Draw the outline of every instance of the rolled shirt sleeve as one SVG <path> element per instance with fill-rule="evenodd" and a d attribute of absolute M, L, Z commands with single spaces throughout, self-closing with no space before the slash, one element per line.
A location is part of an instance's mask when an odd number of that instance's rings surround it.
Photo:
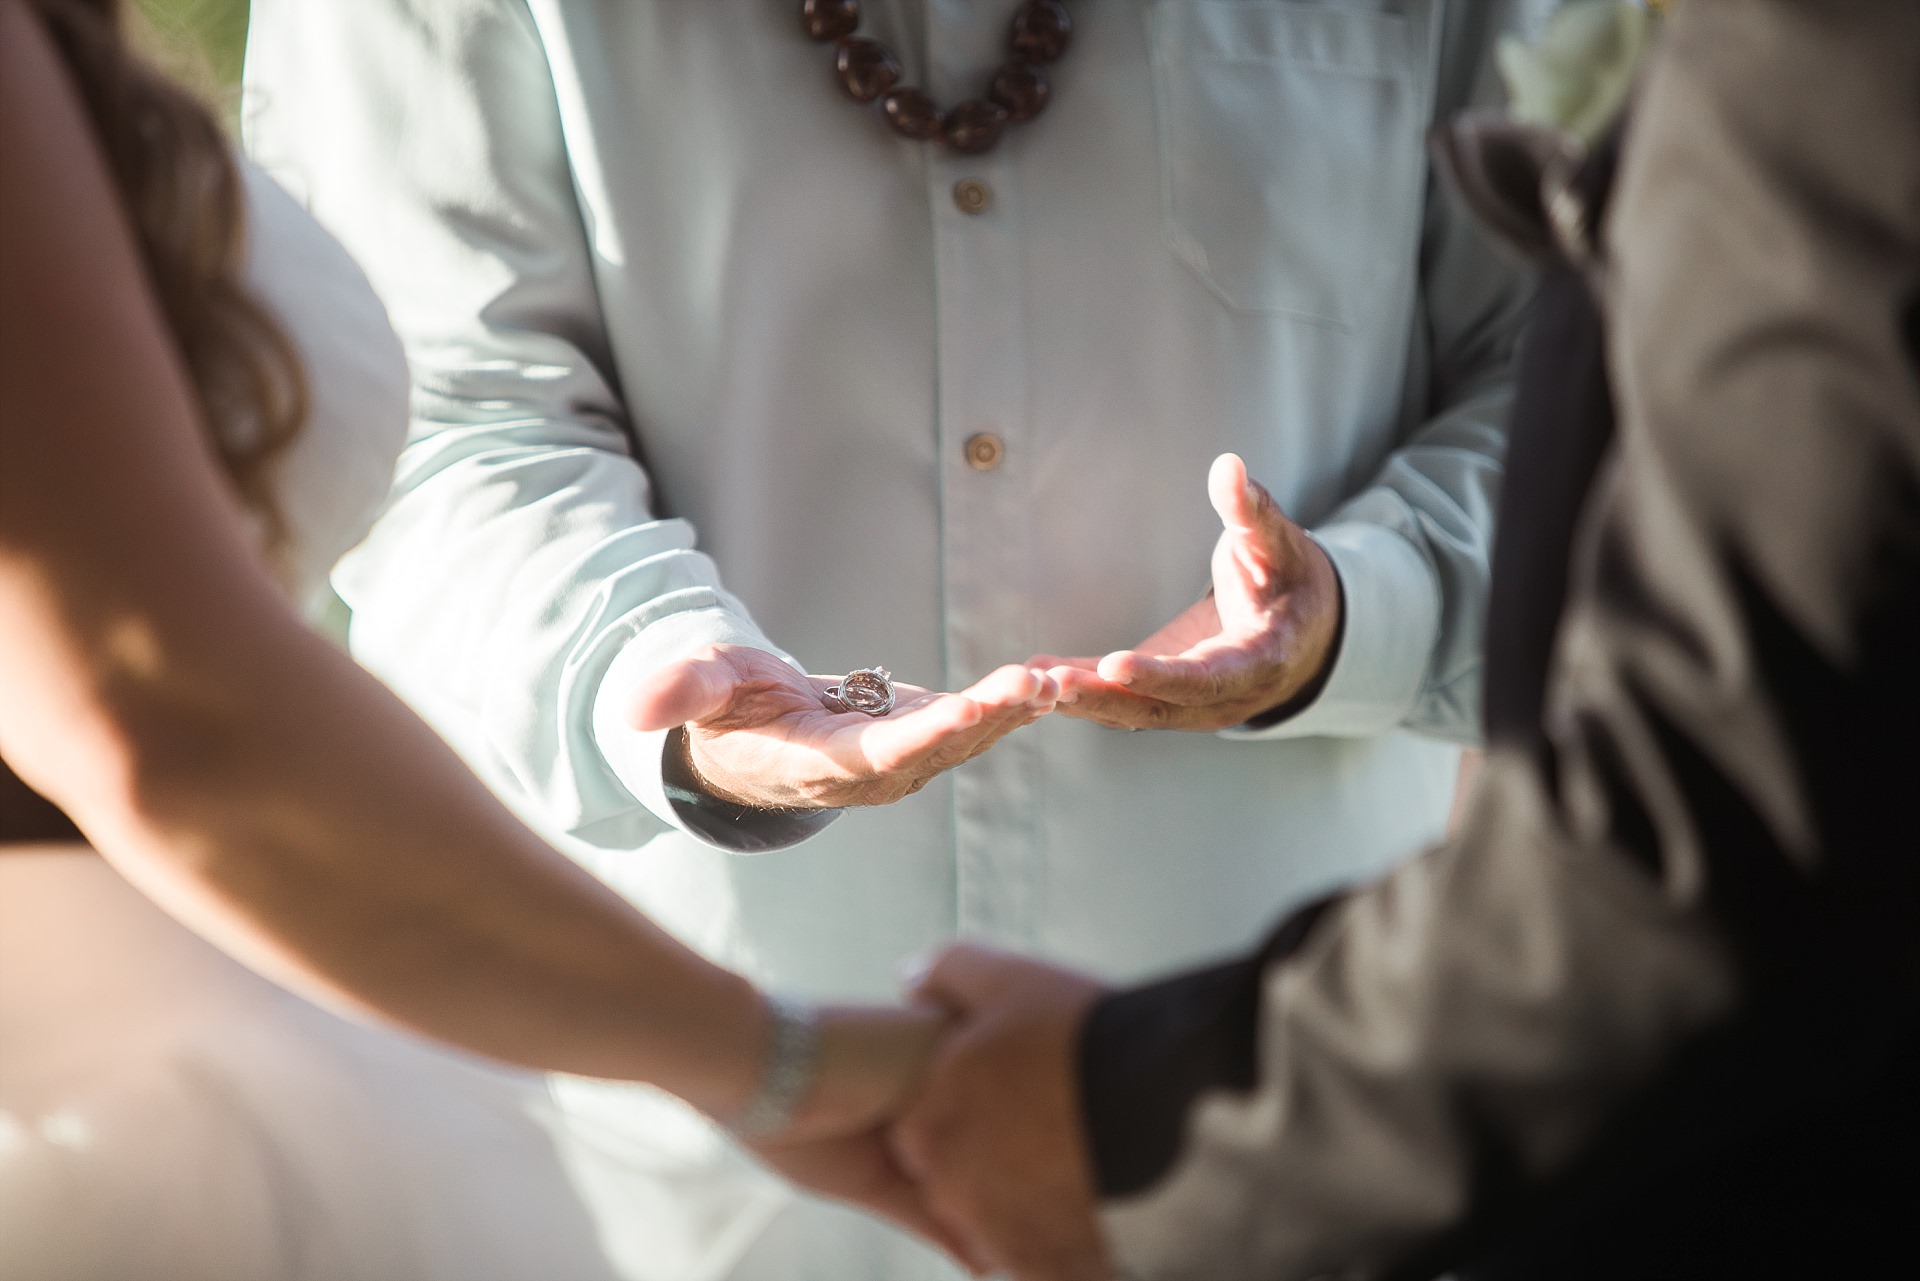
<path fill-rule="evenodd" d="M 671 825 L 723 846 L 735 842 L 695 823 L 662 789 L 661 734 L 638 734 L 624 720 L 634 683 L 664 664 L 720 642 L 778 652 L 720 580 L 685 521 L 660 518 L 617 389 L 549 68 L 532 18 L 515 0 L 459 0 L 425 10 L 393 0 L 261 0 L 252 10 L 245 131 L 248 149 L 348 245 L 388 302 L 413 368 L 413 425 L 388 504 L 365 543 L 336 569 L 336 589 L 353 610 L 353 653 L 427 715 L 493 784 L 547 825 L 608 848 L 632 847 Z M 739 849 L 778 848 L 818 830 L 820 817 L 755 812 L 737 831 Z"/>
<path fill-rule="evenodd" d="M 1435 571 L 1418 544 L 1396 531 L 1392 511 L 1382 511 L 1383 520 L 1365 519 L 1366 510 L 1395 507 L 1390 496 L 1368 493 L 1348 507 L 1353 514 L 1313 532 L 1338 574 L 1344 613 L 1337 652 L 1320 692 L 1301 712 L 1265 728 L 1235 727 L 1227 736 L 1260 739 L 1316 736 L 1365 737 L 1396 730 L 1415 711 L 1441 630 L 1443 600 Z"/>
<path fill-rule="evenodd" d="M 1413 341 L 1413 385 L 1425 387 L 1425 402 L 1410 416 L 1411 428 L 1367 485 L 1312 529 L 1340 576 L 1346 611 L 1341 648 L 1317 697 L 1293 715 L 1265 727 L 1235 727 L 1223 736 L 1251 741 L 1316 736 L 1367 737 L 1402 727 L 1463 744 L 1479 743 L 1482 638 L 1514 355 L 1535 281 L 1531 269 L 1489 241 L 1466 208 L 1434 178 L 1430 180 L 1420 254 L 1424 325 Z M 1493 52 L 1501 35 L 1528 33 L 1557 5 L 1534 0 L 1444 6 L 1434 99 L 1436 122 L 1467 108 L 1502 100 Z"/>

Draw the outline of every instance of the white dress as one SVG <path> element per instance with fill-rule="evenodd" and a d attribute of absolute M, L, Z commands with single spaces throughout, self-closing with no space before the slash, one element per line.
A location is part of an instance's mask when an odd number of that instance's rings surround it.
<path fill-rule="evenodd" d="M 255 976 L 170 920 L 93 855 L 51 851 L 0 854 L 0 1278 L 11 1281 L 478 1281 L 500 1278 L 594 1281 L 617 1276 L 578 1188 L 590 1165 L 557 1127 L 549 1077 L 500 1069 L 407 1036 L 343 1020 Z M 255 284 L 303 350 L 315 411 L 283 474 L 282 494 L 308 599 L 322 596 L 327 568 L 361 536 L 385 496 L 406 425 L 406 365 L 379 303 L 347 255 L 269 180 L 249 170 Z"/>

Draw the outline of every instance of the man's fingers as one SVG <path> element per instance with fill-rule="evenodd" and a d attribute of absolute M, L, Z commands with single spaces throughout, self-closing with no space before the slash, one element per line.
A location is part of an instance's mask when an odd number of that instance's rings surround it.
<path fill-rule="evenodd" d="M 1132 730 L 1162 728 L 1179 728 L 1172 720 L 1187 709 L 1160 700 L 1146 698 L 1094 675 L 1090 675 L 1083 681 L 1070 682 L 1064 692 L 1058 709 L 1061 714 L 1070 718 L 1090 721 L 1109 728 Z"/>
<path fill-rule="evenodd" d="M 985 1277 L 989 1270 L 989 1265 L 962 1234 L 934 1215 L 925 1204 L 920 1191 L 902 1172 L 899 1177 L 873 1189 L 857 1201 L 906 1229 L 932 1242 L 951 1256 L 974 1277 Z"/>
<path fill-rule="evenodd" d="M 1097 672 L 1098 657 L 1064 658 L 1048 655 L 1042 655 L 1030 660 L 1035 666 L 1043 665 L 1047 676 L 1054 682 L 1056 690 L 1055 703 L 1063 708 L 1075 703 L 1087 689 L 1102 687 L 1106 684 Z"/>
<path fill-rule="evenodd" d="M 1100 675 L 1098 669 L 1098 659 L 1073 660 L 1076 666 L 1056 666 L 1049 669 L 1049 675 L 1055 679 L 1059 687 L 1058 701 L 1063 705 L 1076 701 L 1083 693 L 1111 688 L 1111 683 Z"/>
<path fill-rule="evenodd" d="M 865 769 L 873 777 L 940 771 L 961 764 L 1010 731 L 1026 723 L 1034 715 L 1021 704 L 989 709 L 962 695 L 941 695 L 928 705 L 898 718 L 890 718 L 859 728 L 859 746 Z"/>
<path fill-rule="evenodd" d="M 931 703 L 904 716 L 883 720 L 863 729 L 861 745 L 868 766 L 877 776 L 928 768 L 945 769 L 965 762 L 1011 731 L 1052 710 L 1059 695 L 1059 681 L 1050 675 L 1015 664 L 996 670 L 963 693 L 937 696 Z"/>
<path fill-rule="evenodd" d="M 893 1221 L 944 1248 L 976 1276 L 984 1273 L 978 1254 L 965 1239 L 930 1211 L 921 1192 L 881 1133 L 869 1132 L 813 1141 L 794 1146 L 759 1146 L 758 1153 L 771 1168 L 798 1184 L 860 1206 Z"/>
<path fill-rule="evenodd" d="M 1102 675 L 1137 696 L 1185 707 L 1209 707 L 1237 701 L 1251 694 L 1269 659 L 1241 645 L 1216 639 L 1180 655 L 1156 655 L 1128 652 L 1107 656 L 1112 662 L 1103 659 Z"/>
<path fill-rule="evenodd" d="M 1026 665 L 1031 668 L 1056 674 L 1063 670 L 1094 671 L 1099 661 L 1098 655 L 1081 657 L 1040 654 L 1029 659 Z"/>
<path fill-rule="evenodd" d="M 932 1105 L 939 1118 L 929 1118 L 925 1094 L 886 1130 L 884 1140 L 894 1164 L 915 1190 L 913 1211 L 935 1226 L 931 1232 L 916 1228 L 938 1242 L 977 1278 L 997 1271 L 991 1249 L 979 1237 L 954 1199 L 956 1171 L 947 1168 L 941 1158 L 950 1139 L 953 1119 L 939 1101 Z"/>
<path fill-rule="evenodd" d="M 1102 658 L 1098 674 L 1103 679 L 1136 695 L 1187 705 L 1200 705 L 1234 697 L 1234 685 L 1249 679 L 1259 659 L 1244 652 L 1244 647 L 1214 639 L 1181 654 L 1158 655 L 1135 651 L 1118 651 Z"/>
<path fill-rule="evenodd" d="M 627 718 L 634 729 L 642 731 L 660 730 L 717 717 L 730 704 L 739 673 L 720 651 L 711 648 L 696 657 L 673 663 L 649 675 L 634 691 Z"/>
<path fill-rule="evenodd" d="M 1028 665 L 1010 664 L 998 668 L 961 693 L 987 709 L 1009 708 L 1034 702 L 1047 693 L 1049 679 L 1044 672 Z"/>
<path fill-rule="evenodd" d="M 1209 701 L 1203 696 L 1185 695 L 1198 701 L 1176 702 L 1163 698 L 1151 697 L 1099 680 L 1072 694 L 1071 701 L 1063 700 L 1059 708 L 1060 715 L 1090 722 L 1111 729 L 1210 732 L 1234 726 L 1259 709 L 1256 700 Z"/>
<path fill-rule="evenodd" d="M 914 767 L 943 748 L 950 747 L 958 736 L 969 735 L 987 719 L 987 710 L 964 695 L 944 694 L 911 711 L 871 721 L 854 727 L 866 768 L 875 776 L 891 775 Z"/>

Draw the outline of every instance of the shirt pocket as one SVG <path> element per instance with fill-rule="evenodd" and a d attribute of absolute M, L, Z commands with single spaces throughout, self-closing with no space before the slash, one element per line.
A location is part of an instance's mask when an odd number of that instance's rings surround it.
<path fill-rule="evenodd" d="M 1310 3 L 1162 0 L 1147 9 L 1158 118 L 1164 235 L 1169 245 L 1228 306 L 1240 311 L 1292 315 L 1344 329 L 1363 324 L 1387 289 L 1413 267 L 1423 178 L 1424 64 L 1418 28 L 1399 14 Z"/>

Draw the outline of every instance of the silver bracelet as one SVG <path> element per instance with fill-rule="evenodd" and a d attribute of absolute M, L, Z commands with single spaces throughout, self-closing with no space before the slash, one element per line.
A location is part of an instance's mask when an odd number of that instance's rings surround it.
<path fill-rule="evenodd" d="M 820 1018 L 812 1004 L 776 996 L 766 997 L 772 1024 L 770 1038 L 758 1091 L 728 1126 L 735 1134 L 748 1139 L 770 1136 L 784 1130 L 814 1085 L 819 1066 Z"/>

